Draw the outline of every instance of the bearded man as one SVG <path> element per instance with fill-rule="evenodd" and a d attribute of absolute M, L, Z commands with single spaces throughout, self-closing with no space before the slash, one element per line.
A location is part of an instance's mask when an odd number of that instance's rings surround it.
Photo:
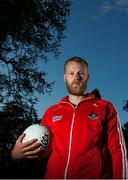
<path fill-rule="evenodd" d="M 51 107 L 47 109 L 43 116 L 41 123 L 46 126 L 50 127 L 52 134 L 52 139 L 51 150 L 48 155 L 48 161 L 47 161 L 45 174 L 43 178 L 50 179 L 126 179 L 127 164 L 126 149 L 118 116 L 117 112 L 112 103 L 106 100 L 100 98 L 100 96 L 96 96 L 95 91 L 88 93 L 86 91 L 87 83 L 89 78 L 88 65 L 87 61 L 80 57 L 73 57 L 66 61 L 64 67 L 64 81 L 65 81 L 68 93 L 68 96 L 64 97 L 61 101 Z M 15 161 L 22 158 L 31 159 L 38 158 L 39 148 L 37 142 L 31 140 L 31 141 L 24 145 L 21 143 L 24 136 L 23 134 L 18 138 L 17 142 L 12 151 L 12 157 Z"/>

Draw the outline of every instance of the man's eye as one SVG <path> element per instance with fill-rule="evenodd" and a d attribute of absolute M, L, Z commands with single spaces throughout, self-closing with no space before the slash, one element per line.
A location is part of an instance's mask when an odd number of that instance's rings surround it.
<path fill-rule="evenodd" d="M 70 74 L 71 75 L 73 75 L 72 71 Z"/>
<path fill-rule="evenodd" d="M 79 75 L 83 75 L 82 71 L 81 73 L 80 71 Z"/>

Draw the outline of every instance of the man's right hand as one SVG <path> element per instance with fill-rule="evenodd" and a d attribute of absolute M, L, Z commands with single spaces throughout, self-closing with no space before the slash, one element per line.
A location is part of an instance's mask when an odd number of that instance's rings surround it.
<path fill-rule="evenodd" d="M 33 139 L 28 141 L 24 143 L 22 143 L 22 141 L 25 136 L 24 132 L 22 135 L 20 135 L 15 144 L 13 149 L 11 153 L 11 156 L 13 160 L 19 162 L 25 160 L 39 160 L 40 158 L 40 152 L 41 152 L 40 148 L 40 144 L 37 139 Z"/>

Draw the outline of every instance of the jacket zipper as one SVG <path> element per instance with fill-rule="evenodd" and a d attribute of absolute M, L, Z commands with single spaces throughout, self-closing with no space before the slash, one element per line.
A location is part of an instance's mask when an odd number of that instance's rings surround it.
<path fill-rule="evenodd" d="M 69 165 L 71 153 L 71 149 L 72 139 L 72 135 L 74 122 L 75 116 L 75 111 L 76 107 L 74 108 L 73 106 L 74 110 L 72 120 L 70 132 L 70 138 L 69 143 L 68 156 L 66 166 L 64 173 L 64 179 L 68 178 L 67 177 L 67 173 Z"/>
<path fill-rule="evenodd" d="M 66 103 L 72 106 L 74 110 L 72 120 L 70 132 L 70 138 L 69 143 L 68 156 L 66 166 L 64 173 L 64 179 L 68 178 L 67 177 L 67 173 L 69 165 L 71 153 L 71 148 L 72 140 L 72 136 L 74 121 L 75 115 L 75 111 L 80 103 L 86 99 L 81 100 L 75 107 L 70 103 L 68 102 L 64 102 L 62 103 Z M 90 99 L 91 98 L 87 98 L 86 100 Z"/>

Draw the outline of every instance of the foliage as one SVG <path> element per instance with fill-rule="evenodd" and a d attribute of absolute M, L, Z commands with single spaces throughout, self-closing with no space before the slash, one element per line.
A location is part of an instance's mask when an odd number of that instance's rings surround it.
<path fill-rule="evenodd" d="M 124 109 L 127 113 L 128 111 L 128 99 L 127 101 L 126 99 L 125 104 L 123 108 L 123 111 Z"/>
<path fill-rule="evenodd" d="M 126 122 L 123 126 L 122 128 L 125 141 L 127 152 L 127 157 L 128 155 L 128 122 Z"/>
<path fill-rule="evenodd" d="M 122 127 L 125 141 L 126 144 L 127 154 L 128 157 L 128 122 L 127 122 L 122 126 L 124 127 Z M 124 101 L 125 105 L 123 106 L 123 110 L 127 112 L 128 112 L 128 100 Z"/>
<path fill-rule="evenodd" d="M 70 4 L 68 0 L 59 0 L 61 1 L 55 0 L 26 0 L 28 1 L 22 0 L 2 0 L 0 8 L 1 16 L 0 20 L 1 20 L 1 41 L 5 41 L 9 38 L 8 35 L 12 37 L 13 42 L 15 45 L 15 40 L 20 41 L 25 44 L 34 46 L 45 52 L 55 52 L 59 45 L 60 45 L 60 41 L 64 36 L 63 37 L 63 32 L 65 28 L 66 19 L 68 14 L 69 14 L 69 6 Z M 7 42 L 6 45 L 8 45 Z"/>
<path fill-rule="evenodd" d="M 54 54 L 55 56 L 59 55 L 59 48 L 61 44 L 61 41 L 64 37 L 63 33 L 66 27 L 66 23 L 69 12 L 69 8 L 70 4 L 68 0 L 26 0 L 2 0 L 0 3 L 0 22 L 1 26 L 0 31 L 0 66 L 2 67 L 0 71 L 0 91 L 1 89 L 0 102 L 3 103 L 8 102 L 12 100 L 22 103 L 34 103 L 37 101 L 36 97 L 36 93 L 43 93 L 48 92 L 49 94 L 52 90 L 53 83 L 46 82 L 46 73 L 36 67 L 42 62 L 46 62 L 51 54 Z"/>

